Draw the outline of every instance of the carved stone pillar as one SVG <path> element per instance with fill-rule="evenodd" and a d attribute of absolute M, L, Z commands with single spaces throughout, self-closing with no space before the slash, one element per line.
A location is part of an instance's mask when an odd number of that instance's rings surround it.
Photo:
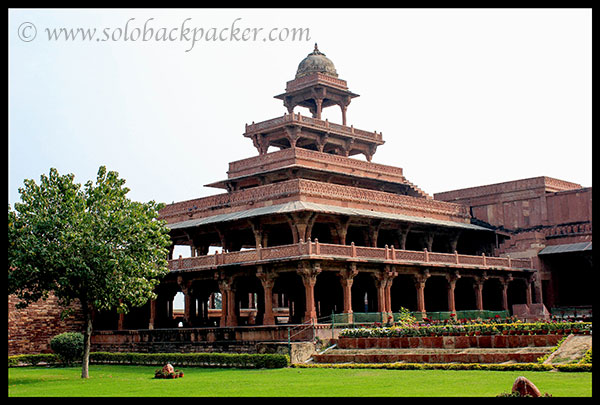
<path fill-rule="evenodd" d="M 285 127 L 286 137 L 288 139 L 291 148 L 295 148 L 297 142 L 301 135 L 301 128 L 298 126 L 295 126 L 291 127 Z"/>
<path fill-rule="evenodd" d="M 322 107 L 323 98 L 316 98 L 314 99 L 316 106 L 316 112 L 314 116 L 314 118 L 321 119 Z"/>
<path fill-rule="evenodd" d="M 379 220 L 375 220 L 370 223 L 368 230 L 368 233 L 369 243 L 371 247 L 377 247 L 378 234 L 381 226 L 381 221 Z"/>
<path fill-rule="evenodd" d="M 190 325 L 191 323 L 192 296 L 191 293 L 191 280 L 184 280 L 183 276 L 178 276 L 177 281 L 180 288 L 184 295 L 184 325 Z"/>
<path fill-rule="evenodd" d="M 426 269 L 419 273 L 414 275 L 414 279 L 415 285 L 417 292 L 417 310 L 424 315 L 426 312 L 425 306 L 424 291 L 426 281 L 430 276 L 429 271 L 430 270 Z"/>
<path fill-rule="evenodd" d="M 235 294 L 233 288 L 233 279 L 230 277 L 226 277 L 222 274 L 215 274 L 221 295 L 221 315 L 220 326 L 237 326 L 237 320 L 235 314 Z"/>
<path fill-rule="evenodd" d="M 532 293 L 533 277 L 530 277 L 525 280 L 526 286 L 526 303 L 528 307 L 531 306 L 532 302 L 533 302 L 532 297 Z"/>
<path fill-rule="evenodd" d="M 301 276 L 305 291 L 305 305 L 306 309 L 303 322 L 316 322 L 317 318 L 314 295 L 314 288 L 317 276 L 321 271 L 320 264 L 318 263 L 311 264 L 307 262 L 301 262 L 298 266 L 297 273 Z"/>
<path fill-rule="evenodd" d="M 384 269 L 380 272 L 374 273 L 373 275 L 375 279 L 375 284 L 377 288 L 378 302 L 378 311 L 384 313 L 391 313 L 391 301 L 390 292 L 393 279 L 397 276 L 397 272 L 390 266 L 386 265 Z"/>
<path fill-rule="evenodd" d="M 398 248 L 402 250 L 406 250 L 406 242 L 408 233 L 410 229 L 410 225 L 406 225 L 401 227 L 397 230 L 398 242 Z"/>
<path fill-rule="evenodd" d="M 340 104 L 341 111 L 342 115 L 342 125 L 346 126 L 347 121 L 346 118 L 347 105 L 343 104 Z"/>
<path fill-rule="evenodd" d="M 482 294 L 484 282 L 488 279 L 487 275 L 484 271 L 481 276 L 474 277 L 474 282 L 473 286 L 475 291 L 476 307 L 477 310 L 483 310 L 483 296 Z"/>
<path fill-rule="evenodd" d="M 431 252 L 432 250 L 434 235 L 432 232 L 426 232 L 422 237 L 421 241 L 422 247 L 427 249 L 427 251 Z"/>
<path fill-rule="evenodd" d="M 500 279 L 500 280 L 502 287 L 502 306 L 503 310 L 507 311 L 509 310 L 508 305 L 508 292 L 507 294 L 509 284 L 513 279 L 512 275 L 510 273 L 505 277 Z"/>
<path fill-rule="evenodd" d="M 457 280 L 461 277 L 458 271 L 453 271 L 455 272 L 445 275 L 448 282 L 448 309 L 450 313 L 456 314 L 455 299 L 455 288 Z"/>
<path fill-rule="evenodd" d="M 340 278 L 340 282 L 342 286 L 343 296 L 343 313 L 346 314 L 347 319 L 346 322 L 352 324 L 353 320 L 352 299 L 351 290 L 353 283 L 353 279 L 358 273 L 355 263 L 350 263 L 347 268 L 343 270 L 338 274 Z"/>
<path fill-rule="evenodd" d="M 273 312 L 273 288 L 277 274 L 271 271 L 265 271 L 263 266 L 258 266 L 256 275 L 259 279 L 263 287 L 264 293 L 264 298 L 265 306 L 263 320 L 263 325 L 275 325 L 275 320 Z"/>

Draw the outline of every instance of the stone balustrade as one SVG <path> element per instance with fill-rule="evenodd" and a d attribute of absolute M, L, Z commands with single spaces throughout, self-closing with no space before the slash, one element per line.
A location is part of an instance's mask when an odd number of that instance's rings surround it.
<path fill-rule="evenodd" d="M 259 263 L 271 260 L 286 259 L 301 259 L 332 258 L 346 260 L 368 261 L 376 260 L 386 264 L 415 265 L 433 267 L 440 266 L 444 267 L 504 270 L 508 271 L 521 270 L 533 270 L 533 265 L 530 259 L 517 259 L 460 254 L 456 253 L 441 253 L 424 251 L 399 250 L 392 247 L 377 248 L 358 246 L 353 244 L 347 245 L 325 244 L 310 240 L 294 244 L 230 252 L 217 252 L 211 255 L 175 259 L 169 261 L 169 267 L 171 271 L 193 271 L 205 269 L 213 269 L 219 266 L 228 265 Z"/>

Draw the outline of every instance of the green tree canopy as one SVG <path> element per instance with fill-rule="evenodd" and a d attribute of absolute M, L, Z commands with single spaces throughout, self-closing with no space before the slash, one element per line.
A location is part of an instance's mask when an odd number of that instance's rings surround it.
<path fill-rule="evenodd" d="M 171 242 L 164 222 L 157 220 L 158 212 L 162 205 L 154 202 L 142 203 L 129 200 L 126 196 L 129 190 L 116 171 L 107 171 L 104 165 L 99 169 L 95 185 L 91 180 L 82 186 L 73 182 L 74 176 L 70 174 L 61 176 L 53 167 L 48 176 L 41 175 L 40 184 L 28 179 L 19 190 L 21 201 L 8 209 L 8 292 L 20 298 L 23 307 L 53 293 L 65 308 L 75 301 L 81 302 L 86 326 L 84 332 L 86 346 L 83 360 L 82 377 L 87 378 L 90 340 L 92 330 L 91 315 L 94 310 L 116 310 L 125 314 L 130 308 L 139 306 L 156 297 L 154 291 L 160 279 L 167 273 L 167 249 Z"/>

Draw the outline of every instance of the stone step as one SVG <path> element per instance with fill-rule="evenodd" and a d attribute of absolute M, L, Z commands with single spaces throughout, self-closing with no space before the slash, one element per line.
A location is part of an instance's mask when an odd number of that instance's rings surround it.
<path fill-rule="evenodd" d="M 544 347 L 498 348 L 471 348 L 459 349 L 427 348 L 393 349 L 335 349 L 320 355 L 313 355 L 313 362 L 318 363 L 392 363 L 396 362 L 417 363 L 505 363 L 510 362 L 515 363 L 526 363 L 537 362 L 537 359 L 551 352 L 553 345 Z"/>

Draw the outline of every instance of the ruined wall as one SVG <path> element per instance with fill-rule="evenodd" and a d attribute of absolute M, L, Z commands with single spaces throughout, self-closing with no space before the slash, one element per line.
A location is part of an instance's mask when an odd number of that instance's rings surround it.
<path fill-rule="evenodd" d="M 60 315 L 63 308 L 58 306 L 58 300 L 55 296 L 51 296 L 46 300 L 41 300 L 28 306 L 24 309 L 17 309 L 18 298 L 9 294 L 8 301 L 8 355 L 46 353 L 51 353 L 50 341 L 54 336 L 64 332 L 83 332 L 83 319 L 82 314 L 77 305 L 73 306 L 76 312 L 62 321 Z"/>

